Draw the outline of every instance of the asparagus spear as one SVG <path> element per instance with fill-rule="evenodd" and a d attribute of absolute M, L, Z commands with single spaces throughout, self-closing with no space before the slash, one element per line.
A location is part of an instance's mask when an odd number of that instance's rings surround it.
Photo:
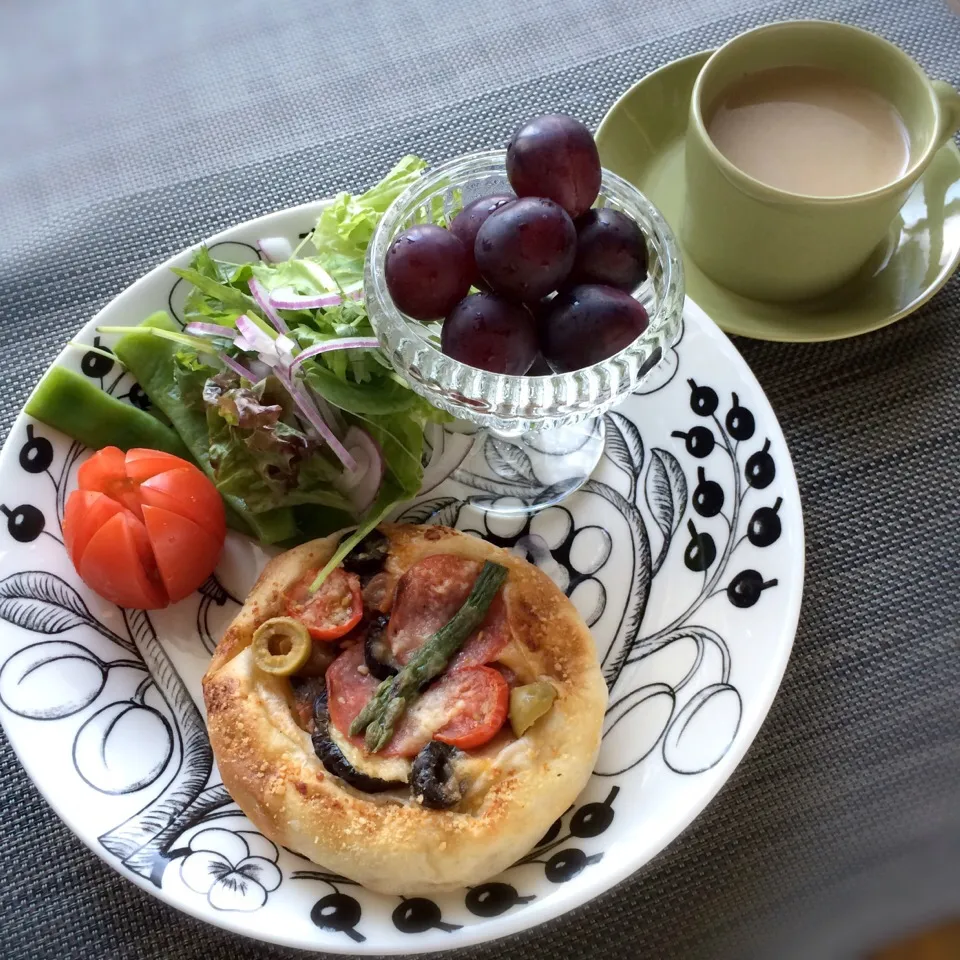
<path fill-rule="evenodd" d="M 351 736 L 366 731 L 365 742 L 368 751 L 375 753 L 384 747 L 392 738 L 395 725 L 406 709 L 419 695 L 421 689 L 430 681 L 442 673 L 451 659 L 483 621 L 494 598 L 507 576 L 508 570 L 498 562 L 486 561 L 464 603 L 451 620 L 425 641 L 407 665 L 402 668 L 397 675 L 382 682 L 350 727 Z"/>

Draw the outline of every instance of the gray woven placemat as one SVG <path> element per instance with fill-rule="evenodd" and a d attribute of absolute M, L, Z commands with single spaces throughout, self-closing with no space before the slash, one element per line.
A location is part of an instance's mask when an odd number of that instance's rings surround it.
<path fill-rule="evenodd" d="M 617 95 L 646 71 L 764 21 L 804 15 L 849 20 L 880 32 L 912 53 L 933 74 L 960 83 L 960 19 L 941 1 L 792 2 L 543 0 L 511 5 L 474 0 L 299 4 L 172 2 L 162 18 L 143 3 L 7 2 L 0 9 L 0 209 L 6 231 L 0 250 L 0 325 L 4 346 L 0 423 L 5 433 L 25 395 L 71 332 L 139 275 L 182 247 L 236 221 L 375 179 L 399 154 L 412 149 L 434 160 L 503 141 L 518 118 L 559 108 L 596 124 Z M 800 480 L 808 539 L 806 597 L 794 654 L 774 707 L 748 756 L 711 806 L 667 851 L 628 882 L 560 920 L 504 943 L 461 952 L 471 958 L 817 958 L 858 956 L 875 942 L 960 909 L 960 559 L 957 465 L 960 454 L 960 276 L 930 304 L 904 323 L 856 341 L 806 346 L 737 342 L 780 416 Z M 98 860 L 51 814 L 0 737 L 0 956 L 7 958 L 145 957 L 177 960 L 300 956 L 217 931 L 150 898 Z"/>

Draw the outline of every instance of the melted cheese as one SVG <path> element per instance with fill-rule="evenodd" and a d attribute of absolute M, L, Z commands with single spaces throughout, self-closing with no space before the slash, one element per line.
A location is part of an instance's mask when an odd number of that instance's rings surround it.
<path fill-rule="evenodd" d="M 355 746 L 331 723 L 328 729 L 329 734 L 334 743 L 338 746 L 349 763 L 359 772 L 369 776 L 389 781 L 398 781 L 409 782 L 412 764 L 410 760 L 400 757 L 384 757 L 377 755 L 369 755 Z"/>
<path fill-rule="evenodd" d="M 511 670 L 516 676 L 518 685 L 529 683 L 538 678 L 539 671 L 530 654 L 522 644 L 512 637 L 505 647 L 497 657 L 497 662 Z"/>
<path fill-rule="evenodd" d="M 460 806 L 461 812 L 476 813 L 483 803 L 487 793 L 494 784 L 516 773 L 533 770 L 534 754 L 530 741 L 523 738 L 515 740 L 502 733 L 488 745 L 476 752 L 468 753 L 457 760 L 457 770 L 465 789 Z"/>

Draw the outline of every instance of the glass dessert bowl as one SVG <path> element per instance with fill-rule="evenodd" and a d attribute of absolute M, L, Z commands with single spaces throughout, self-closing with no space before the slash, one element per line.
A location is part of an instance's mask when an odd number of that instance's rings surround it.
<path fill-rule="evenodd" d="M 575 371 L 542 376 L 510 376 L 477 369 L 444 354 L 439 347 L 442 321 L 420 322 L 399 311 L 388 291 L 385 275 L 386 253 L 396 236 L 417 223 L 448 224 L 463 206 L 480 197 L 513 192 L 506 176 L 504 149 L 472 153 L 438 166 L 398 197 L 381 219 L 368 249 L 363 289 L 371 323 L 388 359 L 415 391 L 437 407 L 479 430 L 469 454 L 459 468 L 480 479 L 490 474 L 487 440 L 492 434 L 502 457 L 505 443 L 528 480 L 531 472 L 536 479 L 523 498 L 470 498 L 474 507 L 499 514 L 534 513 L 568 496 L 588 479 L 602 455 L 605 434 L 603 414 L 623 401 L 649 377 L 679 337 L 684 297 L 683 273 L 677 242 L 661 214 L 638 190 L 618 176 L 604 169 L 596 207 L 610 207 L 629 215 L 641 228 L 648 247 L 648 276 L 632 294 L 645 308 L 650 322 L 640 337 L 607 359 Z"/>

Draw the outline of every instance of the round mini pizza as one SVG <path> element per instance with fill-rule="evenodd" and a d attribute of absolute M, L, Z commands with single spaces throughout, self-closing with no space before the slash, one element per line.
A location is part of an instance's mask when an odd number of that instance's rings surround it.
<path fill-rule="evenodd" d="M 424 894 L 479 883 L 503 870 L 529 850 L 574 801 L 590 776 L 599 746 L 607 695 L 591 634 L 569 600 L 547 575 L 525 560 L 479 539 L 443 526 L 383 525 L 371 533 L 317 586 L 317 577 L 342 541 L 340 533 L 302 545 L 271 560 L 218 645 L 203 684 L 210 739 L 225 786 L 249 818 L 268 838 L 376 891 L 400 895 Z"/>

